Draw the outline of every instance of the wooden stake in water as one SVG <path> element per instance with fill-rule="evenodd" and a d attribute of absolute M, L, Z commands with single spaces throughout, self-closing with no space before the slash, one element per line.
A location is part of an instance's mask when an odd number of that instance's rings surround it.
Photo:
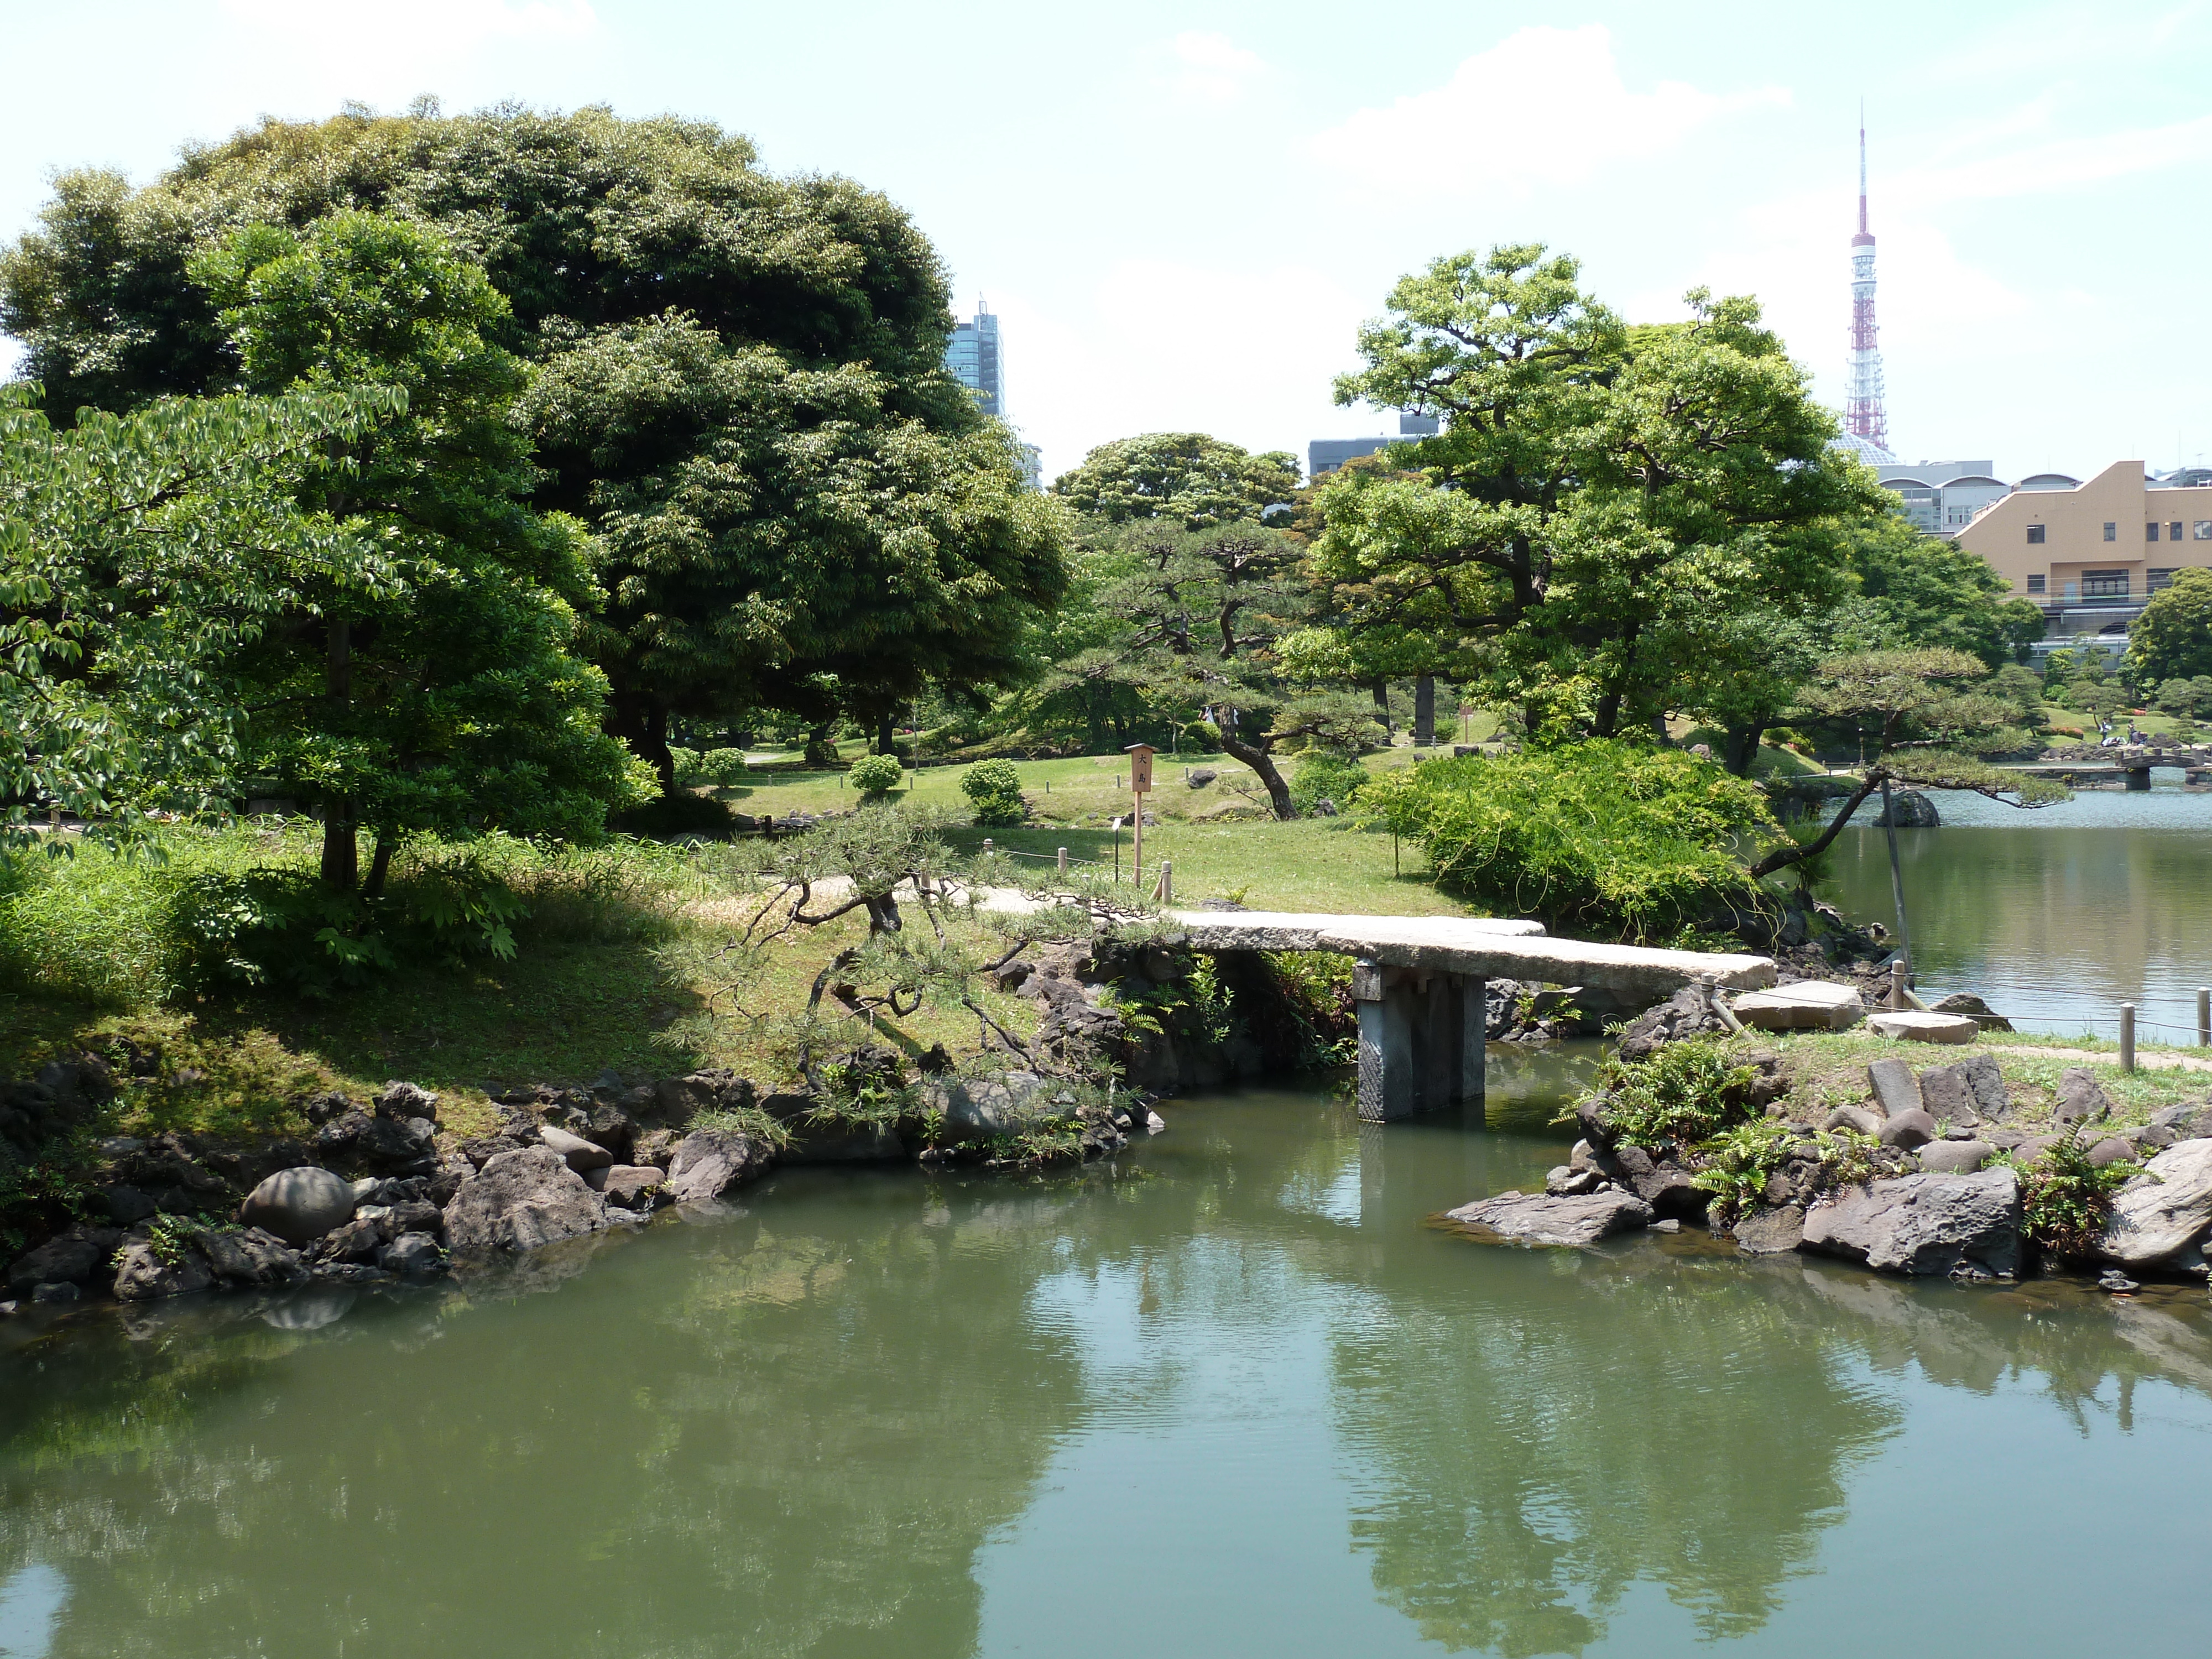
<path fill-rule="evenodd" d="M 2212 1047 L 2212 988 L 2200 988 L 2197 991 L 2197 1047 Z"/>
<path fill-rule="evenodd" d="M 2120 1006 L 2120 1065 L 2124 1073 L 2134 1073 L 2136 1066 L 2135 1004 L 2124 1002 Z"/>
<path fill-rule="evenodd" d="M 1889 780 L 1886 775 L 1881 783 L 1882 816 L 1885 824 L 1893 884 L 1893 898 L 1899 937 L 1900 957 L 1904 964 L 1905 983 L 1911 983 L 1911 951 L 1901 875 L 1901 870 Z M 1905 1005 L 1900 997 L 1894 1006 L 1902 1009 Z"/>

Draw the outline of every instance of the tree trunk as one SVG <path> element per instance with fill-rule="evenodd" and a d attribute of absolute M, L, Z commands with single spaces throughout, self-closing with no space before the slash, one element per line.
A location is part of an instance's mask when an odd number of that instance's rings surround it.
<path fill-rule="evenodd" d="M 1432 747 L 1435 744 L 1436 683 L 1433 677 L 1425 674 L 1417 678 L 1413 731 L 1413 743 L 1416 747 Z"/>
<path fill-rule="evenodd" d="M 1725 728 L 1724 765 L 1726 770 L 1737 777 L 1749 778 L 1766 726 L 1764 720 L 1747 726 L 1729 726 Z"/>
<path fill-rule="evenodd" d="M 1753 866 L 1748 873 L 1756 879 L 1818 855 L 1830 845 L 1861 805 L 1890 779 L 1887 769 L 1878 765 L 1869 769 L 1859 787 L 1847 800 L 1823 833 L 1810 843 L 1777 849 Z"/>
<path fill-rule="evenodd" d="M 1251 769 L 1267 790 L 1276 818 L 1282 821 L 1294 821 L 1300 816 L 1291 800 L 1288 787 L 1267 750 L 1236 738 L 1224 728 L 1223 735 L 1224 752 Z"/>
<path fill-rule="evenodd" d="M 812 765 L 835 767 L 838 762 L 837 750 L 830 738 L 836 722 L 834 716 L 811 727 L 804 757 L 806 763 Z"/>
<path fill-rule="evenodd" d="M 1385 731 L 1386 738 L 1395 735 L 1386 681 L 1378 677 L 1372 684 L 1372 694 L 1376 710 L 1376 718 Z"/>
<path fill-rule="evenodd" d="M 891 755 L 896 752 L 895 727 L 892 715 L 887 712 L 878 719 L 876 743 L 876 752 L 880 755 Z"/>
<path fill-rule="evenodd" d="M 350 894 L 357 885 L 359 875 L 357 830 L 350 797 L 326 795 L 322 801 L 323 837 L 319 875 L 325 884 L 340 892 Z M 326 633 L 326 694 L 335 711 L 342 714 L 350 700 L 350 623 L 343 617 L 331 617 Z"/>
<path fill-rule="evenodd" d="M 364 888 L 365 897 L 376 898 L 383 896 L 398 838 L 391 830 L 380 829 L 375 836 L 370 870 Z"/>
<path fill-rule="evenodd" d="M 676 793 L 674 759 L 668 743 L 669 712 L 642 693 L 620 691 L 610 699 L 607 729 L 657 770 L 664 796 Z"/>

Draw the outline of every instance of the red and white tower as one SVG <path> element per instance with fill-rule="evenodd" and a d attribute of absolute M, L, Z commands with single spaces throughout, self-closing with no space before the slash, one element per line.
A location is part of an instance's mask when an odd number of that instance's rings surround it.
<path fill-rule="evenodd" d="M 1866 173 L 1866 143 L 1863 116 L 1859 132 L 1860 163 L 1857 230 L 1851 241 L 1852 308 L 1847 390 L 1844 423 L 1845 436 L 1868 461 L 1878 464 L 1889 462 L 1883 375 L 1875 313 L 1875 239 L 1869 229 Z"/>

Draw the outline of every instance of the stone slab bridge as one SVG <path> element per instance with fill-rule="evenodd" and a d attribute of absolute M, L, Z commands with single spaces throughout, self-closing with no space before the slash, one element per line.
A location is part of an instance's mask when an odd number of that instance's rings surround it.
<path fill-rule="evenodd" d="M 1364 1120 L 1389 1121 L 1485 1097 L 1487 979 L 1494 977 L 1605 991 L 1625 1001 L 1647 1006 L 1698 981 L 1735 989 L 1761 989 L 1775 983 L 1775 964 L 1769 957 L 1663 950 L 1553 938 L 1535 921 L 1510 920 L 1176 910 L 1170 914 L 1195 949 L 1208 951 L 1327 951 L 1353 957 L 1352 995 L 1359 1016 L 1358 1110 Z"/>

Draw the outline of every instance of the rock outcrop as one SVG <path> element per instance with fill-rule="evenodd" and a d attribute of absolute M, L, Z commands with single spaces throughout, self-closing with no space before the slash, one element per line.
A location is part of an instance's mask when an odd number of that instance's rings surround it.
<path fill-rule="evenodd" d="M 1908 1176 L 1850 1188 L 1807 1212 L 1802 1249 L 1861 1261 L 1878 1271 L 1909 1275 L 1978 1279 L 2013 1277 L 2019 1270 L 2021 1200 L 2017 1180 L 2010 1168 L 1972 1174 Z"/>
<path fill-rule="evenodd" d="M 719 1200 L 732 1188 L 765 1171 L 774 1160 L 771 1152 L 761 1140 L 738 1132 L 708 1129 L 694 1131 L 678 1144 L 671 1160 L 666 1183 L 671 1197 L 678 1203 L 706 1203 Z"/>
<path fill-rule="evenodd" d="M 2099 1242 L 2100 1258 L 2130 1269 L 2154 1268 L 2172 1271 L 2202 1268 L 2206 1263 L 2203 1248 L 2212 1231 L 2212 1138 L 2181 1141 L 2151 1157 L 2143 1172 L 2113 1195 L 2111 1219 Z"/>
<path fill-rule="evenodd" d="M 1482 1230 L 1507 1241 L 1533 1245 L 1563 1247 L 1586 1247 L 1613 1234 L 1645 1228 L 1656 1219 L 1653 1207 L 1632 1194 L 1617 1190 L 1578 1196 L 1528 1196 L 1513 1191 L 1448 1211 L 1447 1218 L 1462 1225 Z"/>
<path fill-rule="evenodd" d="M 497 1250 L 527 1250 L 602 1230 L 608 1224 L 605 1202 L 552 1149 L 536 1146 L 499 1154 L 462 1183 L 444 1212 L 448 1244 L 456 1255 L 475 1255 Z"/>

